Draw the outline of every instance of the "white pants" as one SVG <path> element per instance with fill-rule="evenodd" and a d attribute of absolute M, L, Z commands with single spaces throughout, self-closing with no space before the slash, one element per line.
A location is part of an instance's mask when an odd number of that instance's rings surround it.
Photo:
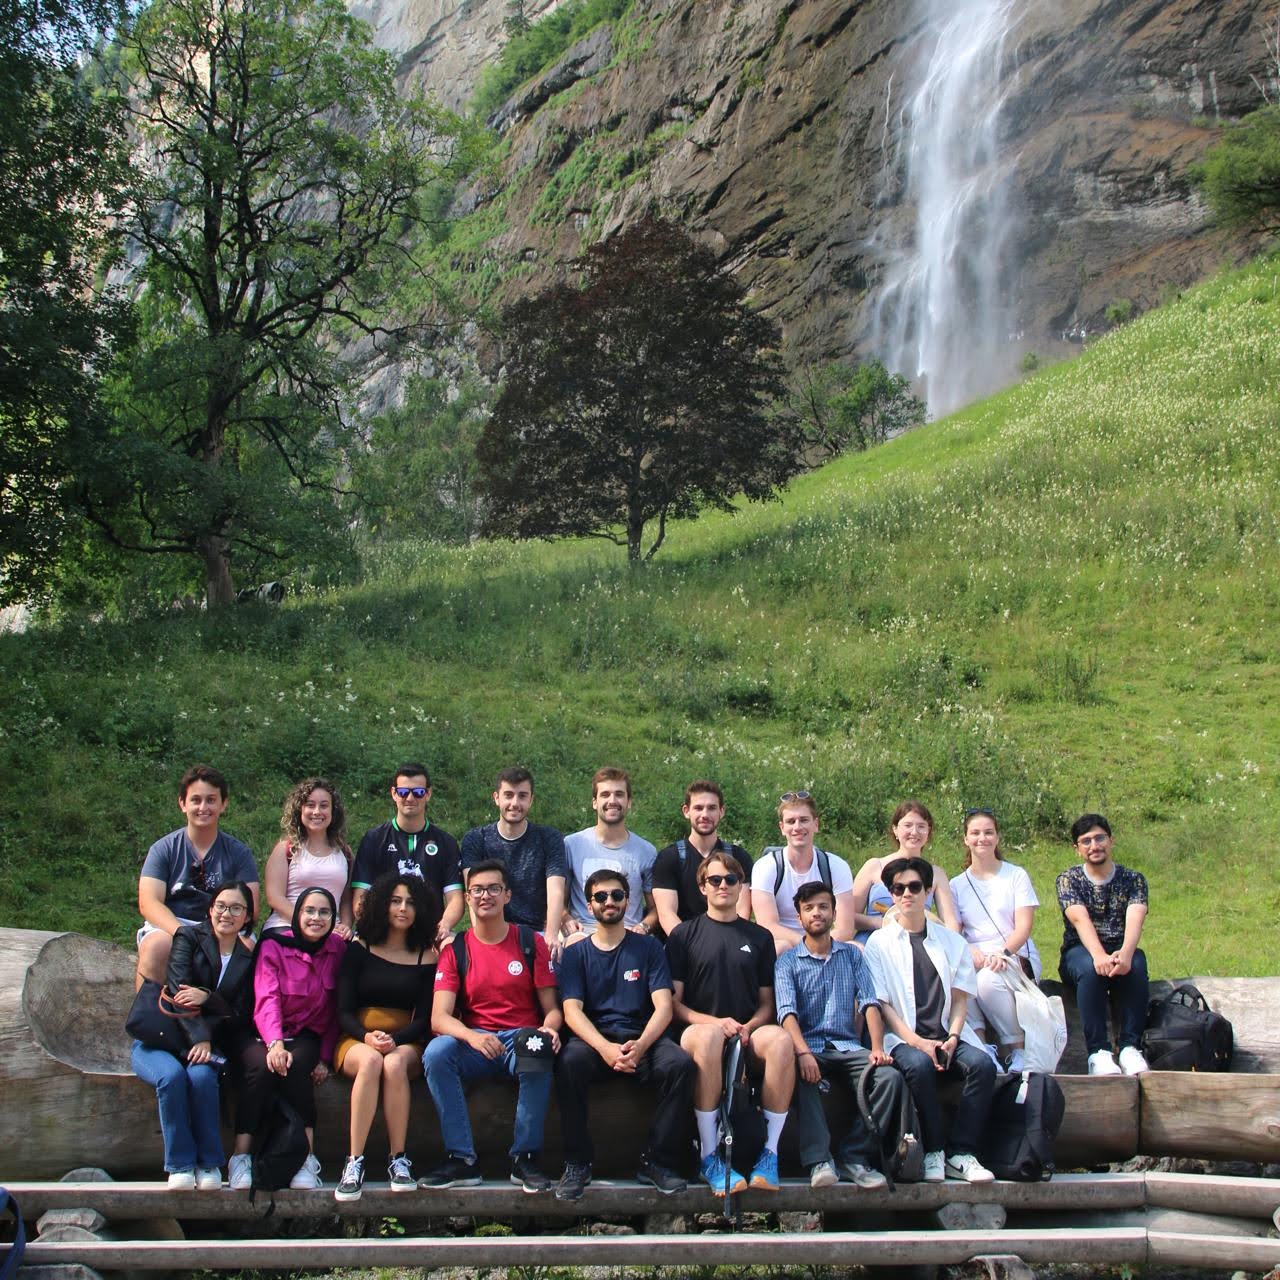
<path fill-rule="evenodd" d="M 1019 1043 L 1024 1039 L 1024 1033 L 1017 1019 L 1014 995 L 1003 973 L 984 968 L 977 971 L 978 996 L 969 998 L 966 1022 L 976 1032 L 989 1032 L 986 1037 L 989 1043 L 1004 1045 Z M 1010 960 L 1009 965 L 1017 964 L 1018 960 Z M 1033 958 L 1033 973 L 1036 968 Z"/>

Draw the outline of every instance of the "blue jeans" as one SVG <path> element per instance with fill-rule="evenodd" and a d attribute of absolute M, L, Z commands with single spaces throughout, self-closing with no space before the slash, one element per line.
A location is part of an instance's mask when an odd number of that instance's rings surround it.
<path fill-rule="evenodd" d="M 1059 973 L 1064 984 L 1074 987 L 1088 1054 L 1111 1048 L 1109 1003 L 1114 998 L 1118 1017 L 1118 1048 L 1138 1047 L 1146 1024 L 1149 995 L 1148 971 L 1144 953 L 1139 949 L 1135 951 L 1130 972 L 1124 976 L 1104 978 L 1097 974 L 1092 957 L 1083 945 L 1077 945 L 1061 953 Z"/>
<path fill-rule="evenodd" d="M 225 1161 L 220 1129 L 218 1068 L 208 1064 L 186 1065 L 164 1050 L 149 1048 L 134 1040 L 131 1050 L 131 1064 L 136 1075 L 156 1090 L 165 1153 L 164 1166 L 166 1172 L 219 1168 Z"/>
<path fill-rule="evenodd" d="M 468 1081 L 503 1075 L 517 1079 L 518 1090 L 513 1142 L 510 1151 L 511 1156 L 539 1153 L 542 1148 L 545 1116 L 553 1083 L 553 1072 L 523 1072 L 517 1071 L 514 1044 L 517 1029 L 492 1032 L 504 1045 L 504 1053 L 495 1059 L 488 1059 L 462 1041 L 446 1034 L 429 1041 L 422 1057 L 424 1075 L 438 1115 L 445 1153 L 474 1163 L 476 1155 L 463 1084 Z"/>

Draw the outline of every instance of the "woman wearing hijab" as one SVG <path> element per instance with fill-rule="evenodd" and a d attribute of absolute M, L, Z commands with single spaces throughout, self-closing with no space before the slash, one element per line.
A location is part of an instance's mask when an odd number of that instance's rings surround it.
<path fill-rule="evenodd" d="M 314 1086 L 329 1077 L 338 1032 L 336 996 L 338 970 L 347 942 L 333 931 L 337 920 L 337 902 L 327 889 L 312 886 L 303 890 L 295 902 L 290 930 L 277 931 L 260 942 L 255 959 L 253 1019 L 257 1037 L 248 1043 L 241 1056 L 242 1077 L 237 1116 L 235 1147 L 229 1166 L 230 1188 L 245 1189 L 252 1185 L 251 1142 L 266 1120 L 277 1089 L 301 1116 L 312 1149 L 316 1116 Z M 289 1184 L 294 1189 L 320 1188 L 320 1165 L 311 1150 Z"/>

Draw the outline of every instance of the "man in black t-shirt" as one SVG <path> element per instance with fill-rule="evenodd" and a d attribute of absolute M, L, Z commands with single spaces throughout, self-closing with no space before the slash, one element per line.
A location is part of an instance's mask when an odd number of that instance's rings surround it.
<path fill-rule="evenodd" d="M 461 918 L 464 907 L 459 847 L 454 837 L 428 820 L 425 809 L 433 791 L 425 765 L 410 761 L 395 770 L 389 792 L 397 814 L 390 822 L 367 831 L 360 843 L 352 870 L 353 912 L 358 916 L 360 903 L 378 876 L 388 871 L 417 876 L 434 886 L 445 904 L 438 931 L 440 941 L 448 937 Z"/>
<path fill-rule="evenodd" d="M 697 868 L 702 859 L 714 851 L 726 852 L 741 864 L 749 880 L 752 863 L 751 857 L 740 845 L 724 842 L 717 833 L 725 813 L 723 792 L 718 783 L 706 779 L 693 782 L 687 787 L 682 812 L 690 826 L 690 836 L 661 850 L 654 865 L 652 894 L 660 926 L 668 937 L 681 922 L 706 911 L 706 900 L 697 886 Z M 744 920 L 751 917 L 751 895 L 743 892 L 739 902 L 739 913 Z"/>
<path fill-rule="evenodd" d="M 607 868 L 595 871 L 586 879 L 585 896 L 597 926 L 584 942 L 566 949 L 557 974 L 566 1025 L 575 1037 L 567 1040 L 556 1062 L 556 1080 L 566 1162 L 555 1196 L 561 1200 L 579 1200 L 591 1178 L 593 1147 L 588 1126 L 587 1095 L 591 1082 L 611 1076 L 657 1086 L 659 1097 L 650 1128 L 648 1148 L 636 1179 L 667 1194 L 686 1190 L 686 1181 L 672 1171 L 686 1142 L 689 1104 L 693 1091 L 694 1066 L 687 1053 L 663 1035 L 672 1016 L 672 984 L 665 955 L 658 939 L 628 930 L 624 920 L 631 889 L 623 872 Z"/>
<path fill-rule="evenodd" d="M 500 815 L 497 822 L 469 830 L 461 842 L 461 865 L 463 870 L 484 860 L 497 859 L 506 865 L 511 898 L 506 911 L 508 921 L 542 931 L 553 954 L 559 951 L 558 935 L 566 903 L 566 861 L 563 835 L 558 829 L 529 822 L 527 815 L 534 798 L 533 776 L 529 770 L 515 765 L 499 772 L 492 797 Z"/>
<path fill-rule="evenodd" d="M 766 1128 L 765 1147 L 750 1174 L 750 1186 L 762 1190 L 778 1190 L 777 1146 L 794 1090 L 796 1057 L 789 1035 L 775 1023 L 773 990 L 775 951 L 769 931 L 739 916 L 738 905 L 746 883 L 743 866 L 729 854 L 716 852 L 701 860 L 696 876 L 708 910 L 679 926 L 668 941 L 668 956 L 673 982 L 676 1023 L 684 1026 L 679 1040 L 698 1068 L 693 1100 L 701 1153 L 700 1175 L 718 1196 L 725 1193 L 726 1172 L 718 1150 L 717 1110 L 723 1091 L 723 1062 L 726 1042 L 736 1037 L 742 1044 L 750 1066 L 763 1074 L 763 1105 Z M 729 1193 L 745 1189 L 749 1180 L 732 1169 L 728 1170 Z"/>

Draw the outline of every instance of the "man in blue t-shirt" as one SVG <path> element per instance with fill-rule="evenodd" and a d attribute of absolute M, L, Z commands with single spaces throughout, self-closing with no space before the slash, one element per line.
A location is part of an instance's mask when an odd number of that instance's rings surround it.
<path fill-rule="evenodd" d="M 530 770 L 517 766 L 502 769 L 496 780 L 493 799 L 500 815 L 497 822 L 469 830 L 461 842 L 462 871 L 482 861 L 496 859 L 505 863 L 511 896 L 506 912 L 507 921 L 542 931 L 553 953 L 558 947 L 558 934 L 565 907 L 566 864 L 563 834 L 555 828 L 529 822 L 527 816 L 533 802 L 534 788 Z"/>
<path fill-rule="evenodd" d="M 139 877 L 138 906 L 144 921 L 136 936 L 138 952 L 138 986 L 145 979 L 164 982 L 172 936 L 181 925 L 204 922 L 213 893 L 225 880 L 242 880 L 251 890 L 255 917 L 258 903 L 259 878 L 256 863 L 248 846 L 219 830 L 219 824 L 228 800 L 227 780 L 218 770 L 206 765 L 197 765 L 187 770 L 179 781 L 178 804 L 187 824 L 153 843 L 147 854 Z"/>
<path fill-rule="evenodd" d="M 558 973 L 565 1023 L 575 1037 L 566 1042 L 556 1063 L 556 1080 L 566 1164 L 555 1194 L 559 1200 L 579 1200 L 591 1179 L 593 1147 L 588 1124 L 587 1095 L 591 1082 L 611 1076 L 656 1086 L 659 1095 L 637 1180 L 668 1194 L 687 1189 L 685 1180 L 672 1171 L 685 1147 L 695 1071 L 691 1057 L 663 1034 L 672 1018 L 672 983 L 663 948 L 655 938 L 628 930 L 624 921 L 631 889 L 624 873 L 604 868 L 589 875 L 584 891 L 597 927 L 584 942 L 566 949 Z"/>
<path fill-rule="evenodd" d="M 464 906 L 458 844 L 452 835 L 428 820 L 426 809 L 433 789 L 425 766 L 414 761 L 400 765 L 393 775 L 389 793 L 397 813 L 391 821 L 366 832 L 359 845 L 352 872 L 353 910 L 358 916 L 361 901 L 379 875 L 389 871 L 416 876 L 433 886 L 445 905 L 437 933 L 441 942 L 449 936 L 461 918 Z"/>

